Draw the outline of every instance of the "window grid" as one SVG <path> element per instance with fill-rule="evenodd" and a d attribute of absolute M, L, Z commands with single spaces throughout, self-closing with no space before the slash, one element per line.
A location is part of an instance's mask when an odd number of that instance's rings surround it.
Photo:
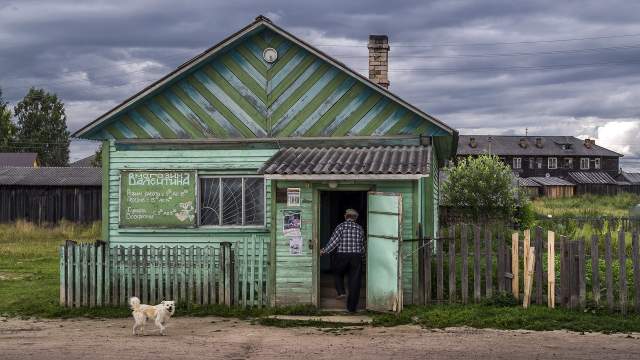
<path fill-rule="evenodd" d="M 580 169 L 583 170 L 588 170 L 589 168 L 589 158 L 581 158 L 580 161 Z"/>
<path fill-rule="evenodd" d="M 595 158 L 594 161 L 594 168 L 596 169 L 600 169 L 601 167 L 601 162 L 600 158 Z"/>
<path fill-rule="evenodd" d="M 521 163 L 522 158 L 513 158 L 513 169 L 520 169 L 522 168 Z"/>
<path fill-rule="evenodd" d="M 266 183 L 262 177 L 250 176 L 201 176 L 198 180 L 198 186 L 201 188 L 198 194 L 203 194 L 208 193 L 203 187 L 203 180 L 217 180 L 217 183 L 213 186 L 217 187 L 217 199 L 214 199 L 217 203 L 217 224 L 203 224 L 203 219 L 202 210 L 207 208 L 215 213 L 216 209 L 207 206 L 203 198 L 199 195 L 198 210 L 198 225 L 206 227 L 263 227 L 266 223 Z M 224 186 L 225 180 L 230 181 L 237 180 L 241 180 L 241 193 L 240 206 L 241 212 L 240 219 L 240 223 L 225 224 L 225 213 L 225 188 Z M 262 209 L 255 208 L 253 219 L 257 216 L 262 218 L 261 222 L 255 224 L 255 220 L 247 221 L 246 212 L 246 180 L 250 178 L 253 179 L 260 179 L 261 190 L 260 191 Z M 227 192 L 233 189 L 227 188 Z"/>
<path fill-rule="evenodd" d="M 548 169 L 557 169 L 557 158 L 553 157 L 549 157 L 551 158 L 548 158 Z"/>

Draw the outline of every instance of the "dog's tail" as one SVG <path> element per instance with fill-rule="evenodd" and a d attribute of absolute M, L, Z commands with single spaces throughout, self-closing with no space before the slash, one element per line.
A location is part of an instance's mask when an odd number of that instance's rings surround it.
<path fill-rule="evenodd" d="M 131 297 L 129 302 L 132 309 L 132 310 L 136 311 L 139 310 L 140 306 L 140 299 L 137 297 Z"/>

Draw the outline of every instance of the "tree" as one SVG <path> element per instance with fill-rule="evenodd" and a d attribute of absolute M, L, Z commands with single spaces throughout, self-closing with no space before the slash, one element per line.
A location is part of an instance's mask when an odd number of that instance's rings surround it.
<path fill-rule="evenodd" d="M 515 213 L 519 200 L 518 187 L 514 184 L 511 169 L 496 156 L 488 155 L 482 155 L 475 158 L 465 158 L 461 160 L 454 166 L 447 169 L 447 178 L 443 185 L 443 195 L 445 204 L 454 208 L 465 216 L 469 216 L 476 221 L 483 221 L 496 219 L 511 220 Z"/>
<path fill-rule="evenodd" d="M 8 103 L 3 100 L 2 94 L 2 90 L 0 88 L 0 152 L 7 152 L 11 151 L 10 144 L 14 139 L 15 134 L 16 130 L 15 124 L 11 121 L 11 111 L 9 108 Z"/>
<path fill-rule="evenodd" d="M 69 158 L 69 133 L 67 129 L 64 105 L 55 94 L 46 92 L 42 89 L 31 88 L 26 96 L 16 106 L 14 110 L 18 128 L 16 139 L 24 151 L 28 150 L 38 153 L 38 157 L 42 166 L 67 166 Z"/>

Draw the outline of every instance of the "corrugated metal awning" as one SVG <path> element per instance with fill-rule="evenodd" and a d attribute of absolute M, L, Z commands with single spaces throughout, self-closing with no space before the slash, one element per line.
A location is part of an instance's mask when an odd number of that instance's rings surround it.
<path fill-rule="evenodd" d="M 530 178 L 517 178 L 519 186 L 524 187 L 540 187 L 540 184 Z"/>
<path fill-rule="evenodd" d="M 568 181 L 558 177 L 553 177 L 549 176 L 551 177 L 533 177 L 527 178 L 543 186 L 573 186 L 576 185 Z"/>
<path fill-rule="evenodd" d="M 617 182 L 608 174 L 604 172 L 570 172 L 569 176 L 572 181 L 578 184 L 608 184 L 617 185 Z"/>
<path fill-rule="evenodd" d="M 257 171 L 273 178 L 320 179 L 356 179 L 360 178 L 375 179 L 402 179 L 423 177 L 429 174 L 431 146 L 378 146 L 374 147 L 318 147 L 314 148 L 306 147 L 290 147 L 281 149 Z"/>

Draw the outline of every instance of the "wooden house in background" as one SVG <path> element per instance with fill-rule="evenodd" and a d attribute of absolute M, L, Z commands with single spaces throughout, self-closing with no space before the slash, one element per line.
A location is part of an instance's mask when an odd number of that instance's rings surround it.
<path fill-rule="evenodd" d="M 74 222 L 87 223 L 100 220 L 102 205 L 102 177 L 100 168 L 28 167 L 5 167 L 0 169 L 0 222 L 6 223 L 21 220 L 42 224 L 55 224 L 63 220 Z"/>
<path fill-rule="evenodd" d="M 541 196 L 561 197 L 587 193 L 604 194 L 615 194 L 620 190 L 618 183 L 612 178 L 617 176 L 619 172 L 619 159 L 623 155 L 597 145 L 593 139 L 582 140 L 571 136 L 523 136 L 479 135 L 459 135 L 457 157 L 478 156 L 484 154 L 491 154 L 497 156 L 511 168 L 515 176 L 521 178 L 528 178 L 544 187 Z M 532 184 L 528 181 L 521 181 L 520 184 Z"/>
<path fill-rule="evenodd" d="M 531 177 L 523 179 L 527 180 L 532 181 L 540 185 L 540 196 L 543 196 L 551 198 L 555 198 L 570 197 L 574 196 L 575 184 L 561 178 L 557 177 Z"/>
<path fill-rule="evenodd" d="M 173 245 L 200 246 L 231 242 L 238 247 L 238 262 L 249 252 L 262 254 L 268 267 L 252 273 L 269 289 L 265 297 L 271 305 L 308 304 L 330 308 L 334 297 L 328 263 L 319 253 L 348 206 L 357 209 L 367 233 L 366 308 L 392 311 L 419 300 L 418 285 L 417 241 L 409 241 L 419 236 L 434 237 L 438 227 L 438 169 L 455 156 L 458 132 L 388 91 L 387 67 L 389 44 L 386 35 L 369 37 L 369 78 L 364 77 L 261 16 L 253 22 L 192 59 L 76 132 L 76 137 L 103 141 L 103 238 L 111 246 Z"/>
<path fill-rule="evenodd" d="M 622 192 L 627 192 L 631 193 L 640 194 L 640 173 L 636 173 L 621 171 L 616 180 L 618 183 Z"/>

